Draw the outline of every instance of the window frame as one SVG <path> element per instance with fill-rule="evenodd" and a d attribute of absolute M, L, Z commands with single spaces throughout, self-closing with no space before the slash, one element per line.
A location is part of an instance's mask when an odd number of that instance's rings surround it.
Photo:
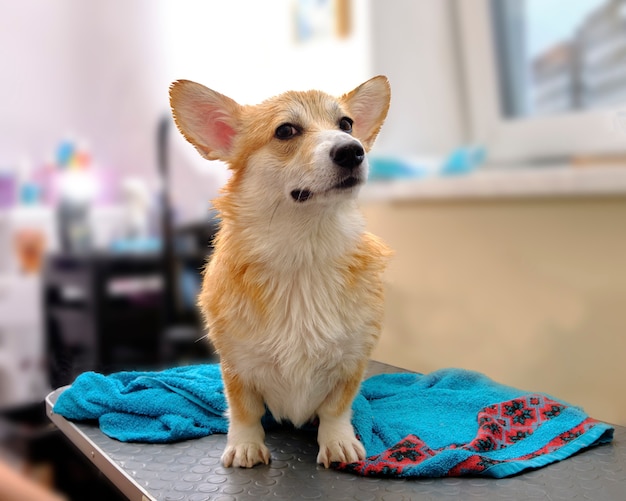
<path fill-rule="evenodd" d="M 469 135 L 472 141 L 486 147 L 490 161 L 508 163 L 543 161 L 563 161 L 564 158 L 622 154 L 626 153 L 626 102 L 600 110 L 588 110 L 550 116 L 540 116 L 511 120 L 505 119 L 500 110 L 500 86 L 496 65 L 496 54 L 492 31 L 492 19 L 488 0 L 456 0 L 455 5 L 455 19 L 459 35 L 459 47 L 463 79 L 462 87 L 467 103 Z"/>

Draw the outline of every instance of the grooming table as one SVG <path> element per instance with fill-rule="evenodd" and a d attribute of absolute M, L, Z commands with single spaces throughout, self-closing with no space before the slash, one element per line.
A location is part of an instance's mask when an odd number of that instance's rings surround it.
<path fill-rule="evenodd" d="M 52 411 L 55 401 L 65 388 L 61 388 L 49 394 L 45 401 L 49 417 L 58 427 L 124 495 L 133 501 L 163 500 L 178 501 L 285 499 L 352 500 L 455 500 L 459 499 L 560 500 L 618 501 L 626 499 L 626 428 L 616 425 L 613 443 L 592 448 L 563 461 L 507 479 L 469 478 L 422 479 L 416 480 L 367 478 L 323 468 L 316 464 L 317 444 L 315 434 L 289 429 L 267 432 L 266 441 L 272 456 L 271 464 L 250 469 L 222 468 L 220 459 L 226 440 L 226 435 L 217 435 L 171 444 L 144 444 L 119 442 L 104 435 L 96 425 L 70 422 Z M 401 369 L 371 361 L 367 375 L 396 372 Z"/>

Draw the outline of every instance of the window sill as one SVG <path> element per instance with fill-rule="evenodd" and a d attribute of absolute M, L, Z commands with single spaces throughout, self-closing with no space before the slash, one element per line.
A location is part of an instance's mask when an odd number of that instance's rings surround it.
<path fill-rule="evenodd" d="M 426 200 L 475 199 L 598 196 L 626 195 L 626 165 L 605 167 L 580 167 L 560 166 L 537 168 L 522 167 L 516 168 L 487 168 L 465 175 L 371 182 L 361 190 L 361 202 Z"/>

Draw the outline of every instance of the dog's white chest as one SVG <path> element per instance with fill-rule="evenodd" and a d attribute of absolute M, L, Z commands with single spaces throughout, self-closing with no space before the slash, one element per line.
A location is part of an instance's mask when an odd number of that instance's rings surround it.
<path fill-rule="evenodd" d="M 315 418 L 316 411 L 339 381 L 340 370 L 336 367 L 330 369 L 322 366 L 317 366 L 303 361 L 295 370 L 285 370 L 278 366 L 269 367 L 265 366 L 259 367 L 259 372 L 256 384 L 262 394 L 266 404 L 276 419 L 281 420 L 288 420 L 298 427 Z"/>
<path fill-rule="evenodd" d="M 238 354 L 238 368 L 263 396 L 267 405 L 277 419 L 287 419 L 296 425 L 301 425 L 314 417 L 317 408 L 345 376 L 354 372 L 359 363 L 367 354 L 359 324 L 359 311 L 348 310 L 342 291 L 333 277 L 325 277 L 318 273 L 313 273 L 306 276 L 296 276 L 292 278 L 285 290 L 274 291 L 276 298 L 271 320 L 255 338 L 261 341 L 255 346 L 248 346 Z"/>

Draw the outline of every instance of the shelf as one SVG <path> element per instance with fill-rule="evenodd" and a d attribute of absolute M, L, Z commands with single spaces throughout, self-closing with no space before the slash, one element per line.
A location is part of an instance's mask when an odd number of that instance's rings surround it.
<path fill-rule="evenodd" d="M 503 168 L 486 168 L 466 175 L 395 180 L 387 182 L 371 182 L 362 189 L 360 200 L 364 203 L 383 201 L 404 201 L 466 199 L 479 199 L 587 196 L 626 196 L 626 165 L 615 167 L 594 167 L 576 168 L 567 166 Z"/>

